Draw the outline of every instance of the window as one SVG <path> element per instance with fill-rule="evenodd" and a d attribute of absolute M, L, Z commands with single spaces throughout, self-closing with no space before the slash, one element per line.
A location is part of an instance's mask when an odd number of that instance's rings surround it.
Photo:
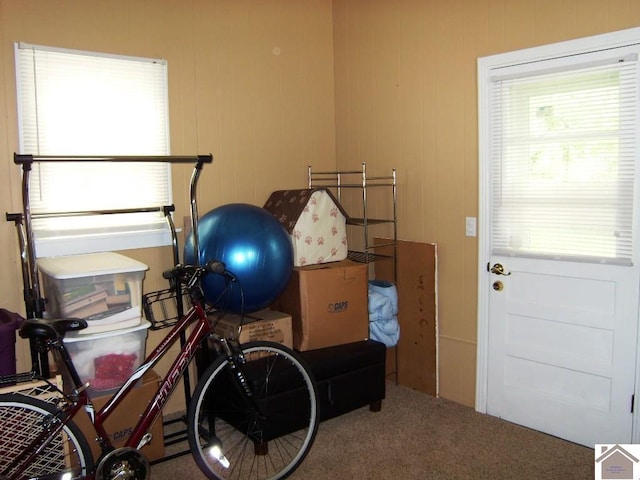
<path fill-rule="evenodd" d="M 626 264 L 632 263 L 634 173 L 636 157 L 638 67 L 635 55 L 619 56 L 605 60 L 539 71 L 528 64 L 528 72 L 519 66 L 497 73 L 491 82 L 491 138 L 492 180 L 494 203 L 492 207 L 492 245 L 494 254 L 530 256 Z"/>
<path fill-rule="evenodd" d="M 39 155 L 166 155 L 170 154 L 168 126 L 167 64 L 162 60 L 118 56 L 89 52 L 58 49 L 19 43 L 15 47 L 19 112 L 20 153 Z M 154 246 L 171 243 L 162 213 L 153 213 L 46 217 L 47 214 L 83 211 L 99 211 L 163 206 L 171 204 L 170 164 L 152 163 L 67 162 L 63 163 L 34 163 L 30 184 L 30 198 L 37 257 Z"/>

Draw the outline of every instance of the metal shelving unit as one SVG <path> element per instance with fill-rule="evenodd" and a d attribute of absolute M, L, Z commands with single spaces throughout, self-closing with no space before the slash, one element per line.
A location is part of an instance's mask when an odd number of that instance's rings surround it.
<path fill-rule="evenodd" d="M 361 170 L 341 171 L 324 171 L 314 172 L 309 164 L 308 169 L 308 188 L 329 188 L 334 192 L 337 199 L 344 208 L 343 195 L 347 189 L 361 189 L 361 202 L 358 216 L 348 216 L 346 225 L 361 228 L 362 232 L 362 248 L 357 250 L 349 249 L 348 258 L 354 261 L 368 264 L 385 259 L 393 260 L 393 278 L 388 280 L 395 282 L 397 278 L 397 194 L 396 169 L 392 169 L 390 175 L 380 176 L 370 176 L 367 171 L 366 165 L 363 161 Z M 370 191 L 380 189 L 386 190 L 389 197 L 391 216 L 384 218 L 374 218 L 369 215 Z M 374 243 L 374 236 L 370 234 L 372 228 L 381 225 L 390 225 L 389 241 Z M 392 250 L 392 255 L 377 252 Z"/>
<path fill-rule="evenodd" d="M 373 267 L 368 269 L 369 279 L 376 278 L 373 263 L 383 261 L 393 261 L 392 278 L 377 279 L 397 283 L 397 194 L 396 169 L 392 168 L 390 175 L 378 176 L 370 176 L 367 171 L 366 163 L 363 162 L 361 170 L 341 171 L 321 171 L 315 172 L 308 165 L 308 188 L 328 188 L 334 193 L 339 203 L 347 210 L 359 209 L 359 216 L 350 216 L 346 219 L 347 227 L 352 229 L 351 233 L 356 237 L 358 232 L 353 232 L 354 228 L 361 230 L 362 249 L 356 249 L 349 247 L 348 258 L 353 261 L 364 263 Z M 383 194 L 388 195 L 388 202 L 386 206 L 392 214 L 383 218 L 370 216 L 370 195 L 375 190 L 381 190 Z M 360 190 L 361 197 L 357 202 L 351 198 L 352 202 L 347 205 L 343 204 L 343 195 L 349 190 Z M 388 239 L 376 242 L 372 230 L 378 230 L 386 225 L 388 227 L 387 232 Z M 398 385 L 398 349 L 396 344 L 393 352 L 395 363 L 392 371 L 386 374 L 394 376 Z"/>

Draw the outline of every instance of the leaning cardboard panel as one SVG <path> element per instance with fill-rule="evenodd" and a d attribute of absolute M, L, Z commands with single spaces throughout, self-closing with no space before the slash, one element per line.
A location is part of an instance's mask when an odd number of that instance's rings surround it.
<path fill-rule="evenodd" d="M 292 315 L 293 338 L 294 348 L 301 351 L 321 348 L 360 341 L 368 338 L 367 274 L 367 265 L 347 260 L 333 263 L 294 268 L 291 278 L 284 292 L 275 303 L 274 308 Z"/>
<path fill-rule="evenodd" d="M 397 241 L 397 250 L 398 319 L 400 326 L 400 339 L 397 346 L 389 349 L 387 360 L 388 373 L 395 373 L 397 381 L 402 385 L 433 395 L 437 395 L 437 377 L 438 373 L 437 356 L 437 300 L 436 296 L 437 272 L 437 246 L 433 244 L 407 241 Z M 392 262 L 383 261 L 375 263 L 375 277 L 381 279 L 393 279 L 394 275 Z M 378 253 L 391 256 L 393 246 L 388 246 L 389 238 L 374 238 L 374 244 L 388 245 L 375 250 Z"/>

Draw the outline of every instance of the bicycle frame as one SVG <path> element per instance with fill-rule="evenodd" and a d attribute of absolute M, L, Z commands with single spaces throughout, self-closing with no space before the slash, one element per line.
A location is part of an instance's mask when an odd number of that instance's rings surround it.
<path fill-rule="evenodd" d="M 138 452 L 153 439 L 149 431 L 201 347 L 208 353 L 207 340 L 213 340 L 218 357 L 199 381 L 194 393 L 195 402 L 189 405 L 188 437 L 196 463 L 209 478 L 218 478 L 218 468 L 228 469 L 230 465 L 238 465 L 240 470 L 231 469 L 243 478 L 261 463 L 270 478 L 291 473 L 302 462 L 315 437 L 319 418 L 317 385 L 305 364 L 292 350 L 267 342 L 257 342 L 240 345 L 237 338 L 241 323 L 222 320 L 222 316 L 210 316 L 205 309 L 199 279 L 206 274 L 223 274 L 229 278 L 234 277 L 225 271 L 222 263 L 212 260 L 204 266 L 179 265 L 162 273 L 164 278 L 186 286 L 192 305 L 186 314 L 178 318 L 171 316 L 176 322 L 169 332 L 116 392 L 96 411 L 89 394 L 91 383 L 83 383 L 63 340 L 63 332 L 86 327 L 86 323 L 75 319 L 57 319 L 52 326 L 41 320 L 26 321 L 20 334 L 47 343 L 48 350 L 52 351 L 69 387 L 57 405 L 42 405 L 33 426 L 38 429 L 25 437 L 23 443 L 18 443 L 17 457 L 6 458 L 11 465 L 2 465 L 1 478 L 21 478 L 33 463 L 34 472 L 29 475 L 38 475 L 40 455 L 44 461 L 57 460 L 58 453 L 70 453 L 72 460 L 64 463 L 43 464 L 42 478 L 69 478 L 94 480 L 98 478 L 145 478 L 150 473 L 148 461 Z M 116 449 L 104 426 L 104 422 L 116 412 L 135 385 L 169 350 L 179 338 L 181 345 L 168 370 L 122 446 Z M 100 450 L 93 468 L 86 443 L 88 435 L 76 430 L 73 419 L 83 407 L 93 427 Z M 282 418 L 289 416 L 290 386 L 296 393 L 301 386 L 301 399 L 304 405 L 292 431 L 276 428 Z M 7 423 L 8 430 L 15 427 L 15 419 L 20 417 L 12 408 L 38 409 L 38 402 L 20 401 L 8 396 L 6 400 L 7 412 L 14 420 Z M 59 440 L 63 429 L 67 430 L 70 448 L 61 448 L 51 441 Z M 222 395 L 222 404 L 213 399 L 218 392 L 230 391 L 239 397 Z M 229 325 L 237 326 L 238 331 L 229 333 Z M 231 447 L 226 452 L 221 451 L 224 443 Z M 274 400 L 281 405 L 272 410 Z M 269 380 L 282 374 L 282 380 Z M 272 454 L 268 445 L 274 441 Z M 239 450 L 233 446 L 243 445 Z M 184 339 L 188 329 L 189 337 Z"/>
<path fill-rule="evenodd" d="M 88 386 L 83 384 L 62 340 L 58 338 L 49 344 L 50 349 L 58 358 L 60 366 L 69 377 L 72 385 L 69 405 L 62 409 L 48 431 L 43 432 L 28 449 L 15 459 L 14 464 L 28 464 L 54 436 L 59 434 L 66 423 L 74 418 L 81 409 L 85 410 L 97 435 L 97 440 L 103 453 L 115 448 L 104 426 L 105 421 L 115 412 L 134 387 L 136 383 L 164 357 L 175 343 L 180 340 L 181 348 L 152 398 L 133 429 L 124 446 L 138 450 L 152 440 L 146 433 L 157 418 L 180 381 L 184 378 L 186 390 L 188 385 L 188 373 L 187 369 L 204 340 L 214 333 L 200 299 L 194 297 L 193 306 L 183 315 L 181 295 L 176 296 L 180 316 L 169 332 L 118 390 L 112 396 L 100 410 L 95 410 L 88 392 Z M 29 297 L 39 301 L 34 308 L 27 302 L 27 312 L 33 312 L 35 318 L 40 318 L 44 303 L 40 297 L 37 271 L 33 246 L 33 236 L 29 203 L 29 173 L 34 162 L 85 161 L 124 162 L 129 161 L 183 163 L 195 163 L 189 188 L 191 229 L 194 241 L 195 264 L 199 266 L 198 221 L 196 186 L 204 164 L 213 162 L 212 154 L 192 157 L 171 156 L 163 157 L 153 156 L 89 157 L 67 156 L 39 156 L 14 154 L 14 162 L 22 165 L 24 211 L 21 217 L 24 222 L 25 235 L 20 237 L 23 256 L 23 272 L 25 283 L 25 291 L 30 293 Z M 37 360 L 32 346 L 33 371 L 48 377 L 48 361 L 46 353 L 40 352 Z M 175 264 L 178 264 L 177 239 L 171 218 L 163 206 L 172 234 Z M 117 213 L 114 211 L 86 212 L 96 214 Z M 188 339 L 184 337 L 191 325 L 193 327 Z M 128 209 L 125 213 L 144 210 L 140 208 Z M 88 472 L 87 478 L 94 478 L 93 472 Z M 220 338 L 221 344 L 226 345 L 226 339 Z"/>
<path fill-rule="evenodd" d="M 86 409 L 97 435 L 102 451 L 114 447 L 104 427 L 104 423 L 131 391 L 135 385 L 159 360 L 165 356 L 173 344 L 180 338 L 180 334 L 194 323 L 194 329 L 186 340 L 160 384 L 152 399 L 138 421 L 124 446 L 136 449 L 142 448 L 150 439 L 146 437 L 146 433 L 164 407 L 204 339 L 211 335 L 212 330 L 206 314 L 201 305 L 196 302 L 188 312 L 178 320 L 166 336 L 100 410 L 96 412 L 92 412 L 92 403 L 86 389 L 80 382 L 73 364 L 70 359 L 63 361 L 64 367 L 75 380 L 78 399 L 68 410 L 66 418 L 72 419 L 82 407 Z M 66 348 L 62 347 L 62 352 L 66 352 Z"/>
<path fill-rule="evenodd" d="M 187 338 L 142 416 L 134 428 L 125 446 L 139 449 L 149 441 L 142 441 L 145 434 L 164 407 L 204 339 L 208 337 L 212 331 L 205 312 L 200 304 L 196 303 L 177 323 L 160 343 L 147 357 L 141 366 L 136 370 L 132 376 L 111 398 L 96 415 L 94 426 L 102 427 L 103 422 L 108 418 L 131 390 L 137 381 L 159 361 L 179 338 L 180 332 L 185 331 L 190 324 L 194 323 L 194 328 L 189 337 Z"/>

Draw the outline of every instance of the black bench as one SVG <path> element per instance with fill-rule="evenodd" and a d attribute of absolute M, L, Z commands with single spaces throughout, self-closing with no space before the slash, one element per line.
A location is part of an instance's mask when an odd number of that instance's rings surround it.
<path fill-rule="evenodd" d="M 321 420 L 326 420 L 364 406 L 369 405 L 371 411 L 379 411 L 385 396 L 385 371 L 386 349 L 385 345 L 379 342 L 371 340 L 358 342 L 315 350 L 300 352 L 310 367 L 318 383 L 320 416 Z"/>
<path fill-rule="evenodd" d="M 368 405 L 371 411 L 379 411 L 385 396 L 385 371 L 386 349 L 384 344 L 370 340 L 303 352 L 299 352 L 312 371 L 317 382 L 319 393 L 319 402 L 318 407 L 321 422 Z M 305 404 L 298 400 L 305 391 L 304 387 L 295 383 L 292 377 L 284 370 L 272 373 L 269 388 L 278 394 L 270 397 L 269 420 L 262 425 L 261 438 L 265 441 L 293 432 L 305 426 L 308 414 L 296 410 L 296 405 Z M 234 414 L 238 411 L 232 407 L 243 401 L 233 381 L 220 379 L 210 403 L 217 415 L 240 430 L 248 428 L 244 423 L 246 417 Z M 246 368 L 264 369 L 259 361 L 247 363 Z"/>

